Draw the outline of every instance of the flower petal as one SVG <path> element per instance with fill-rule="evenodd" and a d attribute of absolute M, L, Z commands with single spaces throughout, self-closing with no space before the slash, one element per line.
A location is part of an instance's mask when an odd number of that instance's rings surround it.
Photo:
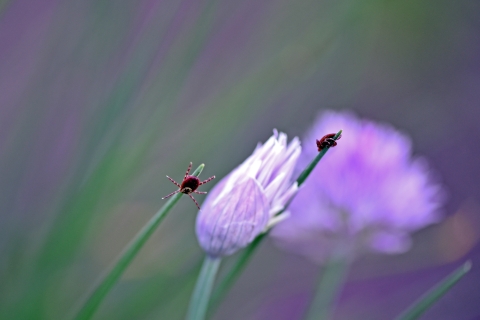
<path fill-rule="evenodd" d="M 263 231 L 267 224 L 269 219 L 269 207 L 267 199 L 263 193 L 263 190 L 253 178 L 246 178 L 243 182 L 235 186 L 230 193 L 224 195 L 214 203 L 213 201 L 204 203 L 203 208 L 197 217 L 197 226 L 196 230 L 198 239 L 201 246 L 210 256 L 217 257 L 231 254 L 241 248 L 246 246 L 259 234 Z"/>

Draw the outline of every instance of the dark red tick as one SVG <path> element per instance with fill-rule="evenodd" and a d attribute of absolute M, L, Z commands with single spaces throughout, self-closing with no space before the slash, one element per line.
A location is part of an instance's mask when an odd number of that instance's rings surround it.
<path fill-rule="evenodd" d="M 341 134 L 337 139 L 334 139 L 334 138 L 336 134 L 335 133 L 331 133 L 324 136 L 319 140 L 316 140 L 316 144 L 319 152 L 325 148 L 328 147 L 335 147 L 337 144 L 336 140 L 338 140 L 341 138 Z"/>
<path fill-rule="evenodd" d="M 197 188 L 202 185 L 207 183 L 215 178 L 215 176 L 210 177 L 202 182 L 201 183 L 197 176 L 189 175 L 192 165 L 191 161 L 186 172 L 183 180 L 181 184 L 178 183 L 167 175 L 167 178 L 179 188 L 179 189 L 162 198 L 165 199 L 170 197 L 180 192 L 188 195 L 194 202 L 199 210 L 200 208 L 197 202 L 191 194 L 191 193 L 202 194 L 206 194 L 207 192 L 196 191 Z"/>

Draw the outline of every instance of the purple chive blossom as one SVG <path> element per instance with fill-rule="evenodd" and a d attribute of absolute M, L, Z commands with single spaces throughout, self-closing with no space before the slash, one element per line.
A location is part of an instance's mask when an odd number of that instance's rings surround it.
<path fill-rule="evenodd" d="M 218 183 L 208 195 L 197 218 L 196 225 L 196 231 L 199 243 L 206 253 L 213 257 L 218 257 L 232 254 L 236 251 L 248 245 L 253 239 L 280 218 L 273 216 L 280 211 L 296 192 L 298 188 L 297 183 L 292 181 L 292 175 L 301 152 L 300 141 L 295 137 L 287 146 L 287 135 L 274 130 L 274 134 L 264 145 L 259 144 L 251 156 Z"/>
<path fill-rule="evenodd" d="M 271 231 L 278 244 L 287 249 L 307 256 L 317 261 L 322 262 L 333 254 L 347 254 L 351 256 L 367 250 L 388 253 L 399 253 L 408 250 L 411 240 L 409 234 L 439 220 L 438 210 L 443 200 L 441 187 L 431 181 L 427 165 L 423 159 L 411 158 L 411 142 L 407 137 L 390 126 L 359 119 L 350 112 L 325 112 L 316 122 L 314 126 L 308 133 L 304 142 L 310 143 L 310 147 L 305 147 L 298 162 L 297 170 L 302 170 L 316 155 L 315 141 L 327 133 L 343 129 L 342 139 L 338 141 L 338 146 L 328 152 L 303 185 L 289 207 L 290 217 L 281 222 Z"/>

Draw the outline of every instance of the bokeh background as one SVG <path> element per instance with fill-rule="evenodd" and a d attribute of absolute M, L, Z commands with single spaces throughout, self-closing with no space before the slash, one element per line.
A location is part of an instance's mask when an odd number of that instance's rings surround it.
<path fill-rule="evenodd" d="M 480 107 L 480 1 L 419 0 L 394 1 L 380 0 L 242 0 L 140 0 L 130 1 L 96 0 L 59 1 L 1 0 L 0 5 L 0 318 L 5 319 L 66 319 L 135 233 L 163 205 L 162 197 L 175 189 L 164 175 L 180 180 L 189 162 L 206 164 L 203 176 L 223 177 L 250 154 L 257 142 L 267 140 L 274 127 L 300 138 L 321 109 L 350 109 L 364 117 L 390 123 L 412 137 L 415 155 L 424 155 L 448 191 L 444 222 L 415 233 L 413 249 L 399 256 L 370 255 L 362 258 L 353 265 L 335 313 L 335 319 L 388 319 L 398 314 L 430 287 L 467 259 L 473 261 L 473 270 L 425 315 L 425 319 L 480 319 L 480 196 Z M 195 205 L 183 197 L 100 307 L 94 319 L 183 319 L 203 255 L 194 236 Z M 300 257 L 283 252 L 266 241 L 213 318 L 217 319 L 299 319 L 311 296 L 320 267 Z M 304 141 L 304 147 L 315 147 L 313 141 Z"/>

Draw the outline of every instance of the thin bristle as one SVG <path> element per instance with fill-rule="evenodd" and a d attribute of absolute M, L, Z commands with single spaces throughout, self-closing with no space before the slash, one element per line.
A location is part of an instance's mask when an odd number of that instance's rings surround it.
<path fill-rule="evenodd" d="M 165 199 L 170 197 L 179 192 L 181 191 L 179 190 L 177 190 L 164 197 L 161 199 Z"/>
<path fill-rule="evenodd" d="M 214 179 L 215 179 L 215 176 L 213 176 L 200 183 L 200 185 L 201 185 L 205 184 Z"/>
<path fill-rule="evenodd" d="M 190 163 L 185 174 L 184 179 L 184 181 L 187 177 L 192 167 L 192 162 L 190 162 Z"/>
<path fill-rule="evenodd" d="M 181 187 L 180 184 L 177 183 L 177 182 L 167 175 L 166 177 L 173 183 L 178 187 L 180 188 Z"/>
<path fill-rule="evenodd" d="M 194 202 L 199 210 L 200 210 L 200 206 L 199 205 L 195 199 L 191 194 L 188 194 L 189 196 Z"/>

